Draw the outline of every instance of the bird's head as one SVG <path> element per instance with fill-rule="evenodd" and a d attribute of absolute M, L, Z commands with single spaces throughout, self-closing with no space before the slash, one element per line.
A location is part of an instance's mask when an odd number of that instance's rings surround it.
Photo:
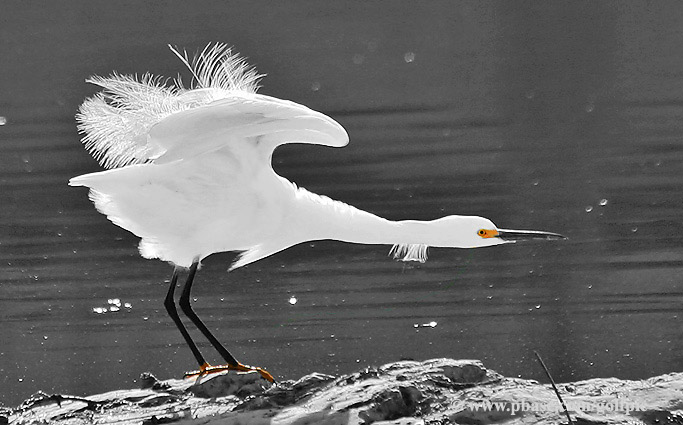
<path fill-rule="evenodd" d="M 443 240 L 442 247 L 472 248 L 489 246 L 526 240 L 553 240 L 566 239 L 565 236 L 555 233 L 541 231 L 500 229 L 490 220 L 486 218 L 475 216 L 458 216 L 454 215 L 441 218 L 433 221 L 435 228 L 441 233 Z"/>

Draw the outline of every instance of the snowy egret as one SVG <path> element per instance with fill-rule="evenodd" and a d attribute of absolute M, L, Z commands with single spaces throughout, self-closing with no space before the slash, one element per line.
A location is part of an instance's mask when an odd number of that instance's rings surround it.
<path fill-rule="evenodd" d="M 427 246 L 465 248 L 485 247 L 523 239 L 563 239 L 562 235 L 547 232 L 498 229 L 490 220 L 481 217 L 452 215 L 431 221 L 390 221 L 341 202 L 307 191 L 275 173 L 271 164 L 273 150 L 284 143 L 308 143 L 343 148 L 348 142 L 348 135 L 342 126 L 327 116 L 296 103 L 256 93 L 260 76 L 224 44 L 217 43 L 208 46 L 192 58 L 169 45 L 194 76 L 189 87 L 185 88 L 179 78 L 171 84 L 149 74 L 137 77 L 114 74 L 108 77 L 92 77 L 86 81 L 102 87 L 103 91 L 86 100 L 79 109 L 77 121 L 85 146 L 107 170 L 71 178 L 69 185 L 90 187 L 89 195 L 98 210 L 114 223 L 141 238 L 139 249 L 142 257 L 172 262 L 174 269 L 165 301 L 165 307 L 187 343 L 199 365 L 198 376 L 219 370 L 256 371 L 272 382 L 272 375 L 260 368 L 242 365 L 220 343 L 192 310 L 189 299 L 193 280 L 201 260 L 215 252 L 236 251 L 241 253 L 229 270 L 241 267 L 305 241 L 329 239 L 362 244 L 390 244 L 392 257 L 405 261 L 426 261 Z M 174 294 L 180 271 L 190 268 L 178 304 L 228 364 L 214 367 L 207 363 L 181 321 L 174 302 Z"/>

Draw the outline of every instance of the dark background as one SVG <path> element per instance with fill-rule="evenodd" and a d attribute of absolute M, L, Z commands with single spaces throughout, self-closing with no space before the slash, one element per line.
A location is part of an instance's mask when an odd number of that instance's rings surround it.
<path fill-rule="evenodd" d="M 161 378 L 178 377 L 196 365 L 162 306 L 171 266 L 137 255 L 137 238 L 107 221 L 88 201 L 85 189 L 67 187 L 69 177 L 101 169 L 80 144 L 73 117 L 81 101 L 97 90 L 83 81 L 92 74 L 149 72 L 171 78 L 187 72 L 166 46 L 170 43 L 194 52 L 213 40 L 231 44 L 265 75 L 260 92 L 295 101 L 332 116 L 348 130 L 352 142 L 344 149 L 288 145 L 274 154 L 275 170 L 300 185 L 391 219 L 430 219 L 450 214 L 481 214 L 502 227 L 547 230 L 569 235 L 566 242 L 517 244 L 477 250 L 431 249 L 427 264 L 401 264 L 386 258 L 389 247 L 353 245 L 330 241 L 303 244 L 229 274 L 233 253 L 210 256 L 197 277 L 194 308 L 240 360 L 268 368 L 279 379 L 291 379 L 314 371 L 337 374 L 405 358 L 476 358 L 505 375 L 546 380 L 532 353 L 538 349 L 557 381 L 613 376 L 633 379 L 682 370 L 681 195 L 683 146 L 683 6 L 676 2 L 431 1 L 322 2 L 318 1 L 258 2 L 84 1 L 4 1 L 0 15 L 0 151 L 0 401 L 12 406 L 39 390 L 80 395 L 133 386 L 140 373 L 148 370 Z M 118 312 L 95 313 L 115 298 L 131 305 Z"/>

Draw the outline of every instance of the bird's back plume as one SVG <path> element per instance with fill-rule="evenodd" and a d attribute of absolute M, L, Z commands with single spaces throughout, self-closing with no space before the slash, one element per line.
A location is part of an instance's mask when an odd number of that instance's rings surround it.
<path fill-rule="evenodd" d="M 180 78 L 170 81 L 147 73 L 139 77 L 114 73 L 108 77 L 92 76 L 87 82 L 100 86 L 104 90 L 83 102 L 76 116 L 79 132 L 83 134 L 82 140 L 87 150 L 106 168 L 116 168 L 128 165 L 148 162 L 155 153 L 154 148 L 147 143 L 147 136 L 152 126 L 172 114 L 201 106 L 226 97 L 232 92 L 256 93 L 261 76 L 225 44 L 217 43 L 209 45 L 191 59 L 185 53 L 169 45 L 172 51 L 189 69 L 192 74 L 192 80 L 188 88 L 184 87 Z M 188 91 L 196 89 L 207 89 L 199 96 L 187 96 Z"/>
<path fill-rule="evenodd" d="M 169 45 L 170 50 L 187 66 L 193 77 L 189 89 L 204 88 L 214 88 L 229 91 L 234 90 L 255 93 L 259 87 L 258 83 L 262 76 L 242 58 L 238 54 L 233 54 L 231 48 L 222 43 L 208 44 L 200 53 L 195 54 L 191 60 L 186 51 L 180 52 L 176 47 Z M 177 87 L 184 87 L 179 77 L 176 81 Z"/>

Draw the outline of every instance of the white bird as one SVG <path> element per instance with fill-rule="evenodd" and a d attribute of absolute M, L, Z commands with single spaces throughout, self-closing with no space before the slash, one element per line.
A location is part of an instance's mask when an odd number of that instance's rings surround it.
<path fill-rule="evenodd" d="M 242 252 L 229 270 L 246 265 L 302 242 L 327 239 L 364 244 L 390 244 L 392 257 L 405 261 L 426 261 L 428 247 L 476 248 L 523 239 L 563 239 L 562 235 L 547 232 L 498 229 L 490 220 L 481 217 L 452 215 L 431 221 L 391 221 L 330 198 L 309 192 L 275 173 L 271 164 L 272 151 L 284 143 L 306 143 L 342 148 L 350 141 L 344 128 L 328 116 L 296 103 L 256 93 L 260 76 L 224 44 L 217 43 L 208 46 L 190 61 L 186 53 L 169 46 L 190 70 L 194 78 L 187 89 L 178 78 L 169 86 L 165 81 L 147 74 L 140 78 L 116 74 L 106 77 L 92 77 L 86 81 L 100 86 L 104 90 L 83 102 L 76 117 L 86 148 L 109 170 L 73 177 L 70 186 L 86 186 L 97 209 L 115 224 L 140 237 L 139 249 L 142 257 L 170 262 L 175 266 L 166 299 L 165 306 L 193 353 L 200 367 L 197 375 L 219 370 L 258 371 L 265 379 L 274 380 L 264 369 L 242 365 L 216 339 L 192 310 L 189 301 L 191 286 L 200 261 L 213 253 L 228 251 Z M 223 357 L 228 366 L 213 367 L 207 363 L 180 320 L 174 302 L 174 293 L 179 273 L 187 267 L 189 271 L 179 302 L 180 307 Z"/>

